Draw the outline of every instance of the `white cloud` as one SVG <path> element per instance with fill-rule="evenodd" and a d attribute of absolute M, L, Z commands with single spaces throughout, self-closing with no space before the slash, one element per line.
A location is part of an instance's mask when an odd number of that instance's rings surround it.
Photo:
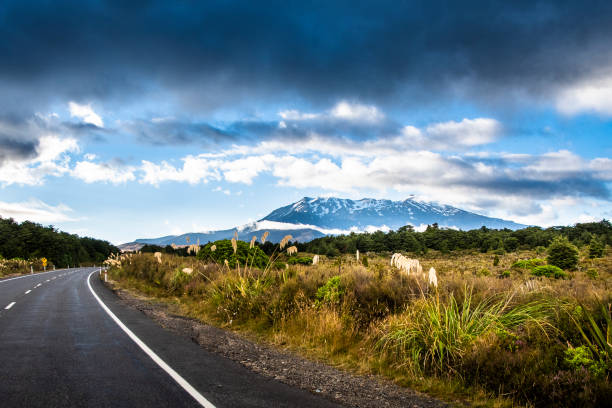
<path fill-rule="evenodd" d="M 79 148 L 76 140 L 72 138 L 63 138 L 53 135 L 47 135 L 39 139 L 35 157 L 26 159 L 7 159 L 0 166 L 0 183 L 4 186 L 13 184 L 36 185 L 42 184 L 46 176 L 60 176 L 70 171 L 69 166 L 69 158 L 67 154 L 71 152 L 78 152 Z"/>
<path fill-rule="evenodd" d="M 311 113 L 307 113 L 301 112 L 297 110 L 287 110 L 283 111 L 280 111 L 278 114 L 280 117 L 286 120 L 292 120 L 296 121 L 301 120 L 308 120 L 315 119 L 321 116 L 321 114 Z"/>
<path fill-rule="evenodd" d="M 47 223 L 69 221 L 76 220 L 67 214 L 73 210 L 62 204 L 55 206 L 49 205 L 37 199 L 30 199 L 29 201 L 21 202 L 4 202 L 0 201 L 0 216 L 4 218 L 12 218 L 19 222 L 27 220 L 32 222 Z"/>
<path fill-rule="evenodd" d="M 377 107 L 372 105 L 352 104 L 346 101 L 342 101 L 335 105 L 330 112 L 331 117 L 352 121 L 365 122 L 376 122 L 384 119 L 384 115 Z"/>
<path fill-rule="evenodd" d="M 261 172 L 269 169 L 268 162 L 272 160 L 274 156 L 268 155 L 264 156 L 252 156 L 224 162 L 220 165 L 220 169 L 223 171 L 223 175 L 226 180 L 233 183 L 242 183 L 250 185 L 255 177 L 259 175 Z"/>
<path fill-rule="evenodd" d="M 569 85 L 558 94 L 556 100 L 557 109 L 561 112 L 568 115 L 575 115 L 581 113 L 593 113 L 605 116 L 612 116 L 612 75 L 608 75 L 597 78 L 593 78 L 585 80 Z"/>
<path fill-rule="evenodd" d="M 69 109 L 71 117 L 76 117 L 80 119 L 85 123 L 92 124 L 98 127 L 105 127 L 102 118 L 92 109 L 91 104 L 83 105 L 71 101 L 69 104 Z"/>
<path fill-rule="evenodd" d="M 78 161 L 71 173 L 72 176 L 87 183 L 102 182 L 109 182 L 113 184 L 119 184 L 135 180 L 134 172 L 135 168 L 131 166 L 123 166 L 110 163 L 97 163 L 89 161 Z"/>
<path fill-rule="evenodd" d="M 501 124 L 494 119 L 488 118 L 483 118 L 469 119 L 465 118 L 460 122 L 451 121 L 429 125 L 426 129 L 427 138 L 433 143 L 441 143 L 452 146 L 476 146 L 490 143 L 496 140 L 501 132 Z"/>
<path fill-rule="evenodd" d="M 204 157 L 192 156 L 190 155 L 182 159 L 183 163 L 182 168 L 178 168 L 163 160 L 160 165 L 144 160 L 142 162 L 141 170 L 145 173 L 139 182 L 150 184 L 157 186 L 162 182 L 167 181 L 186 182 L 190 184 L 207 183 L 211 180 L 220 180 L 221 178 L 218 168 L 221 163 L 217 160 L 210 160 Z"/>
<path fill-rule="evenodd" d="M 319 113 L 312 113 L 302 112 L 298 110 L 284 110 L 277 113 L 283 119 L 289 121 L 304 121 L 318 119 L 336 119 L 355 122 L 378 122 L 384 119 L 385 115 L 374 105 L 367 105 L 355 103 L 350 103 L 346 101 L 340 101 L 330 111 Z M 286 127 L 284 120 L 279 126 Z"/>

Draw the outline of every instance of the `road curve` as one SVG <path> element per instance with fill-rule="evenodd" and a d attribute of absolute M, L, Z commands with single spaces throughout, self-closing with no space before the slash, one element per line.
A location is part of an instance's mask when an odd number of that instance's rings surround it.
<path fill-rule="evenodd" d="M 198 407 L 202 406 L 231 407 L 339 407 L 324 398 L 256 374 L 234 362 L 202 349 L 192 341 L 164 330 L 139 311 L 123 306 L 114 294 L 93 275 L 88 286 L 88 277 L 95 268 L 78 268 L 25 276 L 17 279 L 0 280 L 0 394 L 2 407 Z M 155 355 L 185 382 L 180 383 L 151 358 Z M 203 398 L 199 401 L 185 389 L 185 383 Z M 140 339 L 150 351 L 149 355 L 134 341 Z M 95 297 L 117 318 L 115 322 Z M 118 323 L 122 323 L 134 335 L 130 336 Z"/>

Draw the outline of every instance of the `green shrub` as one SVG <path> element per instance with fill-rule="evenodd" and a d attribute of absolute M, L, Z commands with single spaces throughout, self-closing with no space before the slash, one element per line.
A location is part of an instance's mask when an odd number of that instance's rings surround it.
<path fill-rule="evenodd" d="M 494 257 L 493 262 L 493 266 L 498 266 L 500 261 L 499 255 L 496 254 Z"/>
<path fill-rule="evenodd" d="M 483 268 L 479 270 L 477 274 L 479 276 L 489 276 L 491 274 L 489 270 L 487 268 Z"/>
<path fill-rule="evenodd" d="M 175 271 L 175 272 L 169 282 L 168 286 L 170 291 L 174 292 L 179 294 L 184 292 L 184 289 L 191 279 L 191 275 L 183 272 L 179 269 Z"/>
<path fill-rule="evenodd" d="M 568 278 L 568 274 L 560 268 L 556 266 L 552 265 L 542 265 L 534 268 L 531 272 L 532 275 L 537 276 L 544 276 L 549 278 L 553 277 L 556 279 L 560 278 L 564 279 Z"/>
<path fill-rule="evenodd" d="M 314 258 L 310 257 L 292 257 L 286 262 L 290 265 L 294 265 L 298 264 L 303 265 L 311 265 Z"/>
<path fill-rule="evenodd" d="M 566 237 L 559 236 L 553 240 L 548 249 L 548 255 L 547 260 L 550 265 L 556 266 L 562 269 L 573 269 L 577 266 L 579 251 L 573 244 L 572 245 Z"/>
<path fill-rule="evenodd" d="M 599 377 L 605 376 L 606 371 L 606 362 L 596 359 L 591 349 L 587 346 L 579 346 L 577 347 L 571 347 L 566 350 L 564 362 L 573 370 L 577 370 L 583 367 L 589 370 L 594 376 Z"/>
<path fill-rule="evenodd" d="M 499 276 L 502 278 L 509 278 L 511 276 L 511 272 L 510 270 L 506 270 L 502 272 Z"/>
<path fill-rule="evenodd" d="M 536 254 L 541 255 L 546 253 L 546 247 L 542 246 L 537 246 L 535 249 Z"/>
<path fill-rule="evenodd" d="M 612 371 L 612 312 L 609 306 L 599 303 L 600 310 L 599 314 L 591 312 L 585 307 L 580 307 L 579 313 L 574 313 L 569 315 L 582 337 L 583 345 L 589 349 L 593 361 L 597 360 L 599 364 L 593 365 L 593 373 L 599 375 L 609 375 Z"/>
<path fill-rule="evenodd" d="M 589 258 L 599 258 L 603 257 L 605 251 L 605 247 L 600 240 L 593 237 L 590 242 L 589 247 Z"/>
<path fill-rule="evenodd" d="M 591 279 L 597 279 L 599 275 L 597 269 L 593 268 L 588 268 L 586 272 L 586 275 Z"/>
<path fill-rule="evenodd" d="M 515 237 L 508 237 L 504 242 L 504 248 L 509 252 L 514 252 L 519 246 L 519 240 Z"/>
<path fill-rule="evenodd" d="M 236 260 L 242 267 L 247 264 L 254 267 L 262 269 L 268 264 L 269 258 L 257 245 L 249 249 L 249 243 L 242 241 L 237 241 L 237 250 L 235 255 L 230 240 L 220 240 L 208 244 L 201 248 L 197 255 L 197 259 L 216 263 L 222 265 L 227 258 L 229 265 L 232 269 L 236 267 Z M 215 251 L 210 251 L 213 245 L 217 246 Z"/>
<path fill-rule="evenodd" d="M 361 261 L 363 266 L 367 268 L 369 265 L 367 256 L 362 256 L 362 257 Z"/>
<path fill-rule="evenodd" d="M 536 258 L 532 258 L 534 259 L 522 260 L 516 261 L 512 266 L 512 268 L 533 270 L 535 267 L 546 264 L 546 261 L 542 259 Z"/>
<path fill-rule="evenodd" d="M 345 292 L 342 286 L 341 280 L 340 276 L 333 276 L 322 286 L 318 288 L 315 296 L 317 305 L 325 304 L 339 304 Z"/>

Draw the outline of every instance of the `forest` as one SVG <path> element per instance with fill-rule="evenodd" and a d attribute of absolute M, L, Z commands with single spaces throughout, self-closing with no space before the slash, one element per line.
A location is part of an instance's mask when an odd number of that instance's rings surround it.
<path fill-rule="evenodd" d="M 100 263 L 109 257 L 110 253 L 119 253 L 119 249 L 107 241 L 86 237 L 81 237 L 77 235 L 59 231 L 52 226 L 44 226 L 28 221 L 18 223 L 11 218 L 7 219 L 0 217 L 0 258 L 11 259 L 17 258 L 27 260 L 32 259 L 47 258 L 50 264 L 60 267 L 85 263 Z"/>

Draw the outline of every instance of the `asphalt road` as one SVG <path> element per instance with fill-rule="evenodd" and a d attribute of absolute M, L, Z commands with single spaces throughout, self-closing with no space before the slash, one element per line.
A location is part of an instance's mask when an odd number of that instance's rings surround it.
<path fill-rule="evenodd" d="M 163 329 L 140 312 L 122 305 L 114 294 L 101 283 L 95 274 L 88 278 L 95 268 L 79 268 L 25 276 L 17 279 L 0 280 L 0 406 L 5 407 L 220 407 L 339 407 L 324 398 L 259 375 L 228 359 L 206 351 L 190 340 L 173 334 Z M 133 333 L 132 338 L 121 328 L 120 323 Z M 139 340 L 149 351 L 148 355 L 137 342 Z M 102 305 L 117 317 L 115 321 Z"/>

